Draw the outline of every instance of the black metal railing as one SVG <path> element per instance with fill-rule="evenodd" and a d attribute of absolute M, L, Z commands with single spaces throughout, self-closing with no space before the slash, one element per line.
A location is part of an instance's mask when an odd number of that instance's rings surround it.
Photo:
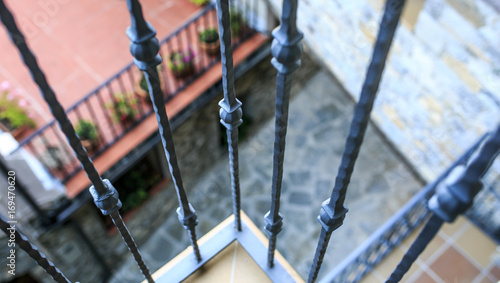
<path fill-rule="evenodd" d="M 92 159 L 99 156 L 145 119 L 154 113 L 144 77 L 134 64 L 130 63 L 73 105 L 65 111 L 83 141 L 86 135 L 92 135 L 83 143 Z M 163 96 L 165 103 L 182 91 L 215 64 L 221 61 L 217 45 L 214 53 L 210 49 L 204 50 L 199 41 L 199 32 L 207 28 L 217 28 L 217 19 L 214 3 L 207 6 L 167 37 L 160 41 L 160 54 L 163 60 L 158 68 Z M 79 163 L 57 125 L 57 121 L 53 120 L 36 131 L 20 143 L 18 148 L 14 152 L 22 148 L 26 149 L 41 161 L 52 174 L 64 183 L 81 170 Z M 232 1 L 233 25 L 233 34 L 232 47 L 236 48 L 253 35 L 256 31 L 250 26 L 255 26 L 256 16 L 248 11 L 257 7 L 259 2 L 255 0 Z M 171 59 L 175 56 L 182 56 L 184 66 L 180 67 Z"/>
<path fill-rule="evenodd" d="M 355 283 L 359 281 L 398 246 L 401 242 L 423 223 L 430 215 L 430 211 L 427 206 L 428 201 L 435 191 L 438 185 L 442 183 L 455 168 L 460 165 L 465 165 L 473 153 L 477 150 L 481 143 L 486 138 L 486 134 L 468 150 L 464 155 L 459 158 L 441 175 L 432 183 L 426 186 L 375 232 L 361 245 L 331 271 L 324 276 L 320 283 Z"/>
<path fill-rule="evenodd" d="M 56 128 L 53 121 L 21 144 L 40 158 L 44 163 L 52 165 L 52 173 L 64 181 L 76 173 L 81 165 L 92 183 L 90 191 L 96 205 L 104 215 L 110 215 L 148 282 L 154 281 L 132 237 L 118 211 L 121 206 L 118 193 L 109 180 L 102 180 L 86 151 L 96 157 L 152 113 L 156 114 L 160 136 L 179 202 L 178 214 L 180 222 L 188 231 L 196 261 L 188 263 L 198 268 L 207 260 L 206 251 L 200 249 L 195 231 L 197 215 L 188 200 L 179 169 L 170 126 L 164 103 L 217 62 L 221 61 L 224 98 L 221 102 L 221 122 L 227 128 L 230 159 L 235 220 L 235 229 L 230 235 L 243 233 L 239 218 L 240 204 L 238 173 L 237 127 L 241 124 L 241 104 L 235 96 L 232 49 L 254 32 L 240 24 L 233 32 L 231 21 L 238 18 L 236 10 L 247 7 L 225 0 L 217 0 L 217 22 L 213 3 L 168 37 L 159 43 L 154 29 L 144 18 L 139 0 L 127 0 L 132 22 L 127 34 L 131 41 L 131 52 L 140 73 L 131 64 L 65 112 L 57 100 L 33 54 L 28 47 L 11 14 L 0 0 L 0 17 L 61 128 Z M 323 280 L 330 282 L 357 282 L 421 223 L 426 222 L 425 227 L 387 282 L 398 282 L 411 265 L 415 258 L 438 231 L 444 221 L 451 222 L 472 204 L 472 200 L 481 188 L 481 179 L 500 149 L 500 126 L 494 133 L 487 136 L 481 148 L 482 139 L 434 183 L 421 192 L 350 257 Z M 347 210 L 344 203 L 351 176 L 360 149 L 394 34 L 404 5 L 405 0 L 387 0 L 372 58 L 354 115 L 331 198 L 323 202 L 318 219 L 321 225 L 321 232 L 307 282 L 316 282 L 332 232 L 342 225 Z M 282 226 L 282 218 L 279 212 L 290 87 L 292 83 L 291 74 L 300 64 L 302 34 L 295 26 L 298 0 L 284 0 L 281 25 L 273 34 L 273 64 L 278 71 L 275 139 L 271 210 L 266 217 L 266 229 L 269 233 L 269 245 L 267 255 L 267 267 L 261 266 L 267 273 L 279 269 L 274 263 L 274 253 L 277 236 Z M 205 54 L 191 44 L 196 40 L 198 26 L 217 27 L 221 35 L 220 56 Z M 25 249 L 48 273 L 64 282 L 65 277 L 16 230 L 16 236 L 25 240 Z M 462 169 L 460 175 L 449 185 L 442 182 L 453 169 Z M 9 234 L 7 221 L 2 219 L 2 229 Z M 84 132 L 88 134 L 89 143 L 85 144 Z M 477 155 L 473 156 L 475 148 L 480 148 Z"/>

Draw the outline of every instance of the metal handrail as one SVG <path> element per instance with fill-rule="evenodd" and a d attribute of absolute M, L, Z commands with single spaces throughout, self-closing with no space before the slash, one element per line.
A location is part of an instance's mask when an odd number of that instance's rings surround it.
<path fill-rule="evenodd" d="M 428 215 L 428 211 L 426 208 L 409 229 L 388 246 L 386 250 L 382 253 L 374 260 L 369 263 L 362 259 L 371 257 L 370 255 L 366 256 L 365 253 L 374 253 L 377 251 L 372 248 L 380 244 L 385 239 L 384 235 L 389 234 L 396 230 L 397 226 L 420 205 L 423 206 L 432 195 L 437 187 L 450 173 L 453 169 L 460 165 L 465 164 L 486 138 L 488 134 L 485 134 L 432 183 L 427 185 L 408 202 L 365 241 L 359 246 L 347 257 L 331 271 L 322 278 L 321 283 L 336 282 L 357 282 L 367 273 L 371 270 L 403 240 L 415 229 L 417 228 Z M 345 281 L 350 274 L 349 270 L 356 270 L 351 281 Z M 361 264 L 366 264 L 365 268 L 361 270 L 354 268 Z"/>
<path fill-rule="evenodd" d="M 100 84 L 82 98 L 78 100 L 71 106 L 66 109 L 66 113 L 73 111 L 77 107 L 82 104 L 99 91 L 110 84 L 114 80 L 118 77 L 126 72 L 131 68 L 134 67 L 134 63 L 130 62 L 110 77 L 107 80 Z M 190 24 L 194 22 L 209 11 L 214 8 L 215 4 L 211 3 L 196 14 L 182 25 L 175 30 L 170 34 L 161 40 L 160 43 L 162 45 L 186 28 Z M 55 119 L 52 120 L 40 128 L 39 128 L 25 139 L 19 143 L 18 148 L 11 152 L 13 153 L 17 151 L 37 136 L 55 123 Z"/>

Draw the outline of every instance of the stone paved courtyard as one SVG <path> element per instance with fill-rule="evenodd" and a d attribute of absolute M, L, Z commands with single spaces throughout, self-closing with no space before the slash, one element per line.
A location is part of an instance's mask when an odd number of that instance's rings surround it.
<path fill-rule="evenodd" d="M 284 171 L 281 212 L 284 218 L 284 227 L 278 238 L 278 249 L 302 277 L 306 278 L 313 256 L 321 227 L 316 219 L 321 203 L 328 198 L 333 186 L 353 111 L 353 103 L 330 75 L 325 71 L 318 71 L 291 102 Z M 369 127 L 354 172 L 346 201 L 349 210 L 343 226 L 334 232 L 320 275 L 330 271 L 412 197 L 422 186 L 413 176 L 410 171 L 397 157 L 379 134 Z M 274 137 L 274 120 L 269 120 L 255 135 L 240 144 L 240 175 L 242 195 L 242 209 L 258 227 L 263 227 L 263 217 L 270 207 L 272 163 L 272 153 Z M 227 157 L 215 162 L 211 171 L 199 177 L 194 186 L 189 189 L 189 199 L 197 211 L 199 220 L 197 228 L 198 236 L 202 236 L 232 213 L 229 171 Z M 164 202 L 173 208 L 171 214 L 140 248 L 151 271 L 157 270 L 189 245 L 186 232 L 179 223 L 174 209 L 176 198 L 172 197 Z M 130 257 L 110 282 L 141 282 L 142 277 L 134 261 Z"/>

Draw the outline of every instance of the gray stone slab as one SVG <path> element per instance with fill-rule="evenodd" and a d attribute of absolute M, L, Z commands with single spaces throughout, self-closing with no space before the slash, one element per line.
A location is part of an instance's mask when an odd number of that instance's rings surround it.
<path fill-rule="evenodd" d="M 290 106 L 290 117 L 295 117 L 289 127 L 286 146 L 281 211 L 284 218 L 284 231 L 279 234 L 277 247 L 302 277 L 306 277 L 316 246 L 321 226 L 316 219 L 321 204 L 331 193 L 344 145 L 353 106 L 346 93 L 342 91 L 327 72 L 321 71 L 315 74 L 292 100 Z M 349 209 L 344 225 L 334 233 L 325 260 L 322 272 L 329 271 L 361 243 L 404 204 L 421 186 L 378 134 L 369 128 L 364 141 L 366 148 L 361 151 L 352 179 L 352 186 L 348 192 L 346 203 Z M 262 231 L 264 214 L 270 209 L 274 120 L 270 120 L 263 124 L 261 131 L 240 144 L 241 184 L 242 208 Z M 209 172 L 199 176 L 197 180 L 192 180 L 189 197 L 192 202 L 204 198 L 203 209 L 196 207 L 200 223 L 197 229 L 199 238 L 224 217 L 232 213 L 229 178 L 223 177 L 219 172 L 229 172 L 227 155 L 214 162 Z M 167 230 L 171 239 L 180 242 L 171 244 L 182 251 L 187 245 L 186 232 L 170 218 L 157 232 L 153 233 L 151 240 L 140 248 L 143 253 L 151 253 L 153 258 L 161 257 L 162 252 L 155 250 L 155 246 L 162 245 L 156 234 Z M 323 133 L 325 137 L 315 137 L 319 129 L 327 129 L 331 134 Z M 224 189 L 216 189 L 211 183 L 216 183 Z"/>

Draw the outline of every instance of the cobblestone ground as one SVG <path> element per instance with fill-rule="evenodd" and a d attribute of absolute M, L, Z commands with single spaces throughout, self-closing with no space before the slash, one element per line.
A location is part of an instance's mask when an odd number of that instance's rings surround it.
<path fill-rule="evenodd" d="M 284 218 L 284 227 L 278 238 L 278 249 L 305 279 L 314 253 L 321 225 L 316 220 L 321 203 L 328 198 L 333 186 L 353 111 L 353 105 L 344 92 L 327 72 L 319 70 L 291 102 L 285 159 L 281 212 Z M 346 201 L 349 210 L 344 225 L 333 234 L 322 269 L 323 275 L 339 263 L 402 206 L 421 186 L 383 140 L 373 129 L 369 128 L 355 168 Z M 242 210 L 260 227 L 264 226 L 263 216 L 270 208 L 272 161 L 272 153 L 274 137 L 274 121 L 268 121 L 258 132 L 240 145 L 240 175 L 242 195 Z M 199 216 L 198 232 L 200 237 L 232 213 L 229 170 L 227 158 L 214 163 L 212 171 L 201 176 L 189 193 L 189 197 Z M 140 249 L 151 270 L 155 271 L 188 246 L 187 234 L 178 221 L 173 211 L 163 224 Z M 112 282 L 141 282 L 142 276 L 130 257 L 121 269 L 116 272 Z"/>

